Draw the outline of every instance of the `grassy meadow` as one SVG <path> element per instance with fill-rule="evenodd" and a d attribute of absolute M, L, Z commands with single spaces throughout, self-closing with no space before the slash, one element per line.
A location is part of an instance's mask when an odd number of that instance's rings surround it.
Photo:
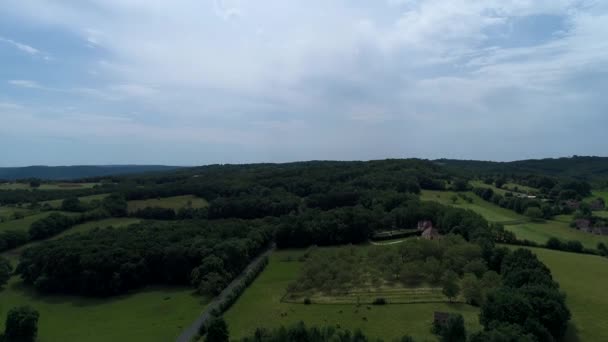
<path fill-rule="evenodd" d="M 272 254 L 268 266 L 225 315 L 233 340 L 252 334 L 257 327 L 275 328 L 284 325 L 291 325 L 301 321 L 311 326 L 336 325 L 352 330 L 359 329 L 373 338 L 381 338 L 388 342 L 407 334 L 419 341 L 436 341 L 437 339 L 431 332 L 433 313 L 439 311 L 458 313 L 463 314 L 468 331 L 475 331 L 480 329 L 478 321 L 478 308 L 463 304 L 434 303 L 424 304 L 390 304 L 382 306 L 366 305 L 357 306 L 352 304 L 313 304 L 309 305 L 281 302 L 288 284 L 296 278 L 303 263 L 296 261 L 304 250 L 291 250 L 289 251 L 278 251 Z"/>
<path fill-rule="evenodd" d="M 608 244 L 608 236 L 600 236 L 583 232 L 569 226 L 569 223 L 559 220 L 561 217 L 557 217 L 558 220 L 549 220 L 542 222 L 528 222 L 516 225 L 505 226 L 505 229 L 513 232 L 518 239 L 524 239 L 536 242 L 542 244 L 546 243 L 548 239 L 554 237 L 564 241 L 575 240 L 580 241 L 584 247 L 595 249 L 600 241 Z"/>
<path fill-rule="evenodd" d="M 76 215 L 78 214 L 68 212 L 52 211 L 45 212 L 39 213 L 33 215 L 25 216 L 24 218 L 15 220 L 10 220 L 0 223 L 0 231 L 5 230 L 18 230 L 25 231 L 29 230 L 31 224 L 36 221 L 46 217 L 50 215 L 51 213 L 55 212 L 59 212 L 68 216 L 72 215 Z"/>
<path fill-rule="evenodd" d="M 89 203 L 93 201 L 97 200 L 101 201 L 102 200 L 110 194 L 95 194 L 97 195 L 92 195 L 79 197 L 80 202 Z M 53 200 L 40 202 L 40 205 L 43 205 L 48 204 L 50 207 L 55 208 L 60 208 L 63 202 L 63 199 L 59 199 L 57 200 Z"/>
<path fill-rule="evenodd" d="M 148 207 L 158 207 L 177 210 L 188 207 L 197 208 L 202 208 L 207 206 L 208 202 L 204 199 L 191 195 L 186 195 L 182 196 L 166 197 L 156 199 L 138 200 L 128 201 L 128 208 L 129 212 L 133 212 Z"/>
<path fill-rule="evenodd" d="M 35 189 L 40 190 L 73 190 L 93 188 L 95 186 L 100 184 L 98 183 L 80 183 L 62 182 L 60 183 L 46 183 L 42 184 L 37 188 L 32 188 L 29 183 L 0 183 L 0 190 L 31 190 Z"/>
<path fill-rule="evenodd" d="M 182 287 L 150 287 L 129 295 L 100 299 L 71 296 L 43 296 L 24 286 L 17 277 L 13 277 L 5 288 L 0 291 L 0 317 L 5 317 L 8 310 L 16 306 L 29 305 L 40 312 L 38 342 L 72 341 L 103 342 L 109 341 L 160 342 L 173 341 L 185 327 L 187 327 L 204 308 L 206 302 L 203 298 L 193 295 L 192 288 Z M 0 330 L 4 331 L 4 320 L 0 320 Z"/>
<path fill-rule="evenodd" d="M 567 342 L 590 341 L 608 341 L 608 321 L 605 316 L 608 298 L 605 293 L 605 286 L 608 282 L 608 259 L 597 256 L 570 253 L 537 248 L 530 248 L 539 258 L 543 262 L 550 268 L 555 280 L 559 282 L 561 289 L 567 294 L 567 302 L 572 314 L 572 323 L 565 340 Z"/>
<path fill-rule="evenodd" d="M 470 203 L 459 197 L 455 203 L 451 200 L 453 196 L 457 196 L 457 192 L 445 191 L 437 191 L 423 190 L 421 193 L 421 199 L 427 201 L 435 201 L 443 204 L 465 209 L 469 209 L 478 213 L 491 222 L 500 222 L 507 223 L 528 221 L 527 218 L 512 211 L 498 206 L 492 203 L 483 200 L 483 199 L 471 192 L 463 193 L 474 200 Z"/>

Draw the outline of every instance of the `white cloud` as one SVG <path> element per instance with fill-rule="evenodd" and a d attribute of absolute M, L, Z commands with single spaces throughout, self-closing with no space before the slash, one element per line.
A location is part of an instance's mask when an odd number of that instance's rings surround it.
<path fill-rule="evenodd" d="M 9 80 L 8 83 L 14 86 L 19 87 L 28 88 L 32 88 L 36 89 L 38 88 L 42 88 L 36 81 L 28 80 Z"/>
<path fill-rule="evenodd" d="M 9 39 L 2 37 L 0 37 L 0 42 L 8 43 L 18 49 L 31 55 L 35 55 L 40 54 L 39 50 L 29 45 L 22 43 Z"/>

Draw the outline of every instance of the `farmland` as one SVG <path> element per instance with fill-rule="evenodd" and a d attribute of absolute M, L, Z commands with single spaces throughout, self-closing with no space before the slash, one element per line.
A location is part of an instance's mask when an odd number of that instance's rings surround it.
<path fill-rule="evenodd" d="M 535 248 L 530 248 L 551 270 L 553 275 L 560 285 L 562 290 L 567 294 L 566 300 L 572 314 L 572 323 L 565 340 L 569 342 L 584 341 L 608 341 L 608 322 L 604 317 L 605 309 L 608 305 L 608 298 L 605 294 L 605 285 L 608 281 L 608 259 L 595 256 L 578 254 Z"/>
<path fill-rule="evenodd" d="M 180 196 L 168 197 L 144 200 L 134 200 L 128 202 L 128 208 L 129 212 L 133 212 L 148 207 L 157 207 L 176 210 L 189 207 L 194 208 L 202 208 L 208 205 L 207 201 L 201 198 L 191 195 Z"/>
<path fill-rule="evenodd" d="M 98 183 L 75 183 L 64 182 L 60 183 L 42 183 L 39 187 L 35 188 L 31 187 L 29 183 L 0 183 L 0 190 L 31 190 L 35 189 L 40 190 L 72 190 L 89 189 L 100 184 Z"/>
<path fill-rule="evenodd" d="M 27 231 L 32 223 L 48 216 L 52 213 L 57 211 L 49 211 L 27 216 L 21 219 L 11 220 L 0 223 L 0 231 L 5 230 L 16 230 Z M 74 213 L 62 212 L 61 213 L 69 216 L 70 215 L 75 215 Z"/>
<path fill-rule="evenodd" d="M 270 328 L 294 324 L 302 320 L 309 325 L 336 325 L 353 330 L 359 328 L 373 338 L 382 338 L 388 341 L 409 334 L 418 341 L 435 341 L 436 337 L 430 333 L 433 312 L 438 311 L 456 312 L 463 315 L 469 332 L 480 329 L 477 318 L 479 309 L 463 304 L 434 303 L 422 304 L 391 304 L 382 306 L 366 305 L 358 306 L 350 304 L 315 304 L 309 305 L 281 302 L 290 282 L 296 279 L 303 263 L 296 261 L 304 252 L 301 250 L 277 251 L 271 256 L 269 266 L 246 291 L 233 307 L 227 312 L 225 316 L 231 332 L 231 338 L 240 338 L 250 334 L 259 326 Z"/>
<path fill-rule="evenodd" d="M 509 223 L 527 221 L 527 218 L 510 210 L 502 208 L 486 201 L 485 201 L 476 195 L 470 192 L 464 194 L 473 200 L 469 203 L 463 199 L 457 196 L 457 192 L 445 191 L 435 191 L 423 190 L 421 194 L 421 199 L 427 201 L 435 201 L 443 204 L 465 209 L 469 209 L 476 212 L 481 215 L 486 219 L 491 222 Z M 451 198 L 455 196 L 457 197 L 457 201 L 453 202 Z"/>
<path fill-rule="evenodd" d="M 108 194 L 95 194 L 97 195 L 92 195 L 79 197 L 79 200 L 84 203 L 90 203 L 97 200 L 103 200 L 106 196 L 107 198 Z M 63 201 L 63 199 L 59 199 L 57 200 L 53 200 L 40 202 L 40 205 L 47 205 L 51 207 L 52 208 L 60 208 Z"/>
<path fill-rule="evenodd" d="M 42 318 L 39 324 L 39 342 L 68 341 L 85 341 L 89 342 L 124 341 L 144 342 L 155 341 L 162 342 L 174 340 L 181 330 L 192 321 L 204 307 L 205 302 L 199 297 L 194 295 L 190 287 L 149 287 L 136 293 L 105 299 L 86 298 L 74 296 L 64 296 L 38 295 L 33 289 L 24 287 L 17 277 L 13 277 L 7 286 L 0 293 L 0 316 L 4 318 L 8 310 L 15 306 L 30 305 L 39 311 Z M 0 320 L 0 331 L 4 331 L 4 320 Z"/>

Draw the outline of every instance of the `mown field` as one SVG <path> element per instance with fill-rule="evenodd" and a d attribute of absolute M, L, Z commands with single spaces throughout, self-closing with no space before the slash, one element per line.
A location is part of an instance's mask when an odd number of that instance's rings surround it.
<path fill-rule="evenodd" d="M 505 229 L 514 233 L 518 239 L 532 241 L 541 244 L 545 244 L 550 238 L 554 237 L 564 241 L 573 240 L 580 241 L 585 247 L 595 249 L 600 241 L 608 244 L 608 236 L 600 236 L 579 231 L 569 226 L 572 219 L 572 215 L 563 215 L 557 216 L 552 220 L 548 220 L 541 222 L 532 222 L 524 216 L 486 201 L 471 193 L 466 193 L 467 196 L 473 198 L 473 202 L 469 203 L 460 198 L 454 204 L 451 199 L 456 193 L 448 191 L 431 191 L 423 190 L 421 194 L 421 200 L 436 201 L 443 204 L 475 211 L 491 222 L 497 222 L 505 224 Z M 595 215 L 602 212 L 594 212 Z"/>
<path fill-rule="evenodd" d="M 567 303 L 572 313 L 572 324 L 565 340 L 569 342 L 588 341 L 608 341 L 608 321 L 606 317 L 606 309 L 608 305 L 608 297 L 605 290 L 608 283 L 608 259 L 597 256 L 570 253 L 537 248 L 530 248 L 551 270 L 554 277 L 559 283 L 561 288 L 567 295 Z"/>
<path fill-rule="evenodd" d="M 85 196 L 79 197 L 80 202 L 89 203 L 96 200 L 102 201 L 106 196 L 107 198 L 108 194 L 97 194 L 95 195 Z M 63 202 L 63 199 L 59 199 L 57 200 L 53 200 L 40 202 L 40 205 L 43 205 L 48 204 L 50 207 L 55 208 L 60 208 Z"/>
<path fill-rule="evenodd" d="M 5 317 L 8 310 L 16 306 L 29 305 L 40 312 L 38 342 L 76 341 L 97 342 L 117 341 L 150 342 L 160 342 L 173 341 L 179 334 L 204 309 L 205 301 L 200 297 L 193 295 L 191 288 L 154 287 L 145 289 L 129 295 L 101 299 L 85 298 L 73 296 L 42 296 L 23 286 L 18 277 L 13 277 L 9 283 L 0 293 L 0 317 Z M 0 331 L 4 331 L 4 320 L 0 320 Z"/>
<path fill-rule="evenodd" d="M 10 220 L 0 223 L 0 231 L 5 230 L 16 230 L 27 231 L 30 227 L 32 223 L 48 216 L 54 212 L 58 212 L 69 216 L 78 214 L 68 212 L 54 211 L 48 211 L 46 212 L 39 213 L 27 216 L 21 219 L 14 220 Z"/>
<path fill-rule="evenodd" d="M 189 207 L 196 208 L 202 208 L 207 206 L 208 202 L 204 199 L 191 195 L 185 195 L 183 196 L 165 197 L 156 199 L 140 200 L 134 200 L 128 202 L 128 208 L 129 212 L 131 212 L 146 208 L 147 207 L 158 207 L 177 210 L 183 208 Z"/>
<path fill-rule="evenodd" d="M 500 222 L 504 223 L 523 222 L 529 220 L 524 216 L 516 213 L 510 210 L 502 208 L 482 199 L 478 196 L 471 192 L 462 193 L 474 200 L 470 203 L 459 197 L 455 203 L 451 200 L 453 196 L 457 196 L 457 192 L 445 191 L 437 191 L 423 190 L 421 194 L 421 199 L 427 201 L 435 201 L 444 204 L 465 209 L 469 209 L 478 213 L 491 222 Z"/>
<path fill-rule="evenodd" d="M 32 188 L 29 183 L 0 183 L 0 190 L 31 190 L 35 189 L 40 190 L 56 190 L 85 189 L 92 188 L 100 183 L 77 183 L 63 182 L 61 183 L 48 183 L 42 184 L 37 188 Z"/>
<path fill-rule="evenodd" d="M 601 242 L 608 243 L 608 236 L 600 236 L 588 233 L 582 232 L 574 228 L 571 228 L 568 223 L 562 221 L 552 220 L 548 220 L 544 222 L 527 222 L 522 224 L 507 226 L 504 228 L 511 231 L 516 235 L 518 239 L 523 239 L 533 241 L 542 244 L 546 243 L 548 239 L 554 237 L 564 241 L 575 240 L 580 241 L 584 247 L 595 249 L 600 241 Z"/>
<path fill-rule="evenodd" d="M 129 225 L 141 222 L 141 219 L 131 218 L 109 218 L 101 220 L 88 222 L 77 225 L 49 239 L 50 240 L 57 239 L 71 234 L 82 233 L 98 228 L 105 228 L 111 226 L 115 228 L 127 227 Z M 14 249 L 2 253 L 2 255 L 12 261 L 16 266 L 19 256 L 23 250 L 41 243 L 41 241 L 34 241 Z"/>
<path fill-rule="evenodd" d="M 464 317 L 468 331 L 474 331 L 480 329 L 478 321 L 478 309 L 468 305 L 441 303 L 419 304 L 391 304 L 382 306 L 366 305 L 357 306 L 352 304 L 313 304 L 309 305 L 281 302 L 288 284 L 296 278 L 302 264 L 296 260 L 303 253 L 302 249 L 289 251 L 277 251 L 271 256 L 269 265 L 225 315 L 231 334 L 231 338 L 241 338 L 254 332 L 257 327 L 272 328 L 304 321 L 308 325 L 338 325 L 351 330 L 360 329 L 373 338 L 381 338 L 389 342 L 408 333 L 418 341 L 434 341 L 438 339 L 430 332 L 434 311 L 461 313 Z"/>

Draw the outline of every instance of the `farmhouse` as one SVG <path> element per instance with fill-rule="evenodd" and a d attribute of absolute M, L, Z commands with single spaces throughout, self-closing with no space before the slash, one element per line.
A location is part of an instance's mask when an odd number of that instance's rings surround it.
<path fill-rule="evenodd" d="M 589 204 L 591 210 L 596 211 L 604 210 L 605 208 L 605 202 L 601 199 L 596 199 Z"/>
<path fill-rule="evenodd" d="M 586 219 L 578 219 L 574 221 L 577 228 L 578 229 L 585 232 L 591 232 L 591 224 L 590 220 Z"/>

